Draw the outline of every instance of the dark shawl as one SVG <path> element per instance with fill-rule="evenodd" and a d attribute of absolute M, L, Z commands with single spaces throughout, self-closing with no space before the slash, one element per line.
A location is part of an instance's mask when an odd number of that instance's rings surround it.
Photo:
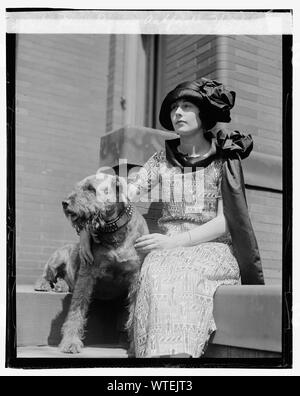
<path fill-rule="evenodd" d="M 216 138 L 216 150 L 212 151 L 211 155 L 204 159 L 191 159 L 178 152 L 177 147 L 180 139 L 166 140 L 166 156 L 168 161 L 175 166 L 179 166 L 182 168 L 186 166 L 192 167 L 193 171 L 198 167 L 206 166 L 215 159 L 220 157 L 223 159 L 222 178 L 221 184 L 224 213 L 228 228 L 231 235 L 234 252 L 239 265 L 242 284 L 264 284 L 264 279 L 258 246 L 249 215 L 246 198 L 244 180 L 241 161 L 249 155 L 253 147 L 253 141 L 251 135 L 244 135 L 236 131 L 219 130 L 217 133 L 210 136 Z"/>

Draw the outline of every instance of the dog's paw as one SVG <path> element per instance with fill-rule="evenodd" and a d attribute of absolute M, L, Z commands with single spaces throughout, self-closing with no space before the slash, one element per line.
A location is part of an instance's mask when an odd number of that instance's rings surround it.
<path fill-rule="evenodd" d="M 34 288 L 35 291 L 43 291 L 48 292 L 52 290 L 52 288 L 50 284 L 46 279 L 42 278 L 41 278 L 36 281 Z"/>
<path fill-rule="evenodd" d="M 61 278 L 58 278 L 57 282 L 55 283 L 53 291 L 61 293 L 65 293 L 69 292 L 69 287 L 65 280 Z"/>
<path fill-rule="evenodd" d="M 80 339 L 66 340 L 63 339 L 59 346 L 60 351 L 64 353 L 69 353 L 73 354 L 80 353 L 83 347 L 83 344 L 81 340 Z"/>

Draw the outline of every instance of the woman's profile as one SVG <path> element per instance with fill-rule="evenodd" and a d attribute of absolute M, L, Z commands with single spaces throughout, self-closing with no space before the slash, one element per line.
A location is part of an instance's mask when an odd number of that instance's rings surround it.
<path fill-rule="evenodd" d="M 218 287 L 222 285 L 253 284 L 263 284 L 264 280 L 258 248 L 248 212 L 241 164 L 241 160 L 249 155 L 253 146 L 251 135 L 214 128 L 218 122 L 231 122 L 230 113 L 235 101 L 235 92 L 228 90 L 218 81 L 202 78 L 197 80 L 181 83 L 168 93 L 162 103 L 159 116 L 160 123 L 164 128 L 177 134 L 178 138 L 166 140 L 164 149 L 155 153 L 137 173 L 129 178 L 128 193 L 131 200 L 135 201 L 154 187 L 159 186 L 163 203 L 162 215 L 158 222 L 161 232 L 142 236 L 134 243 L 137 249 L 147 254 L 142 267 L 139 281 L 136 286 L 134 304 L 130 307 L 129 326 L 135 357 L 202 357 L 210 336 L 216 329 L 213 314 L 213 298 Z M 90 255 L 89 239 L 86 232 L 81 232 L 81 244 L 84 258 Z"/>

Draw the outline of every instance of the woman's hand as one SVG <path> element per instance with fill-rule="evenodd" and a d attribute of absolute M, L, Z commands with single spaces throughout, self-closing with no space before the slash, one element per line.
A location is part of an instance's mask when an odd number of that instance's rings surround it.
<path fill-rule="evenodd" d="M 90 236 L 88 232 L 84 229 L 80 231 L 80 254 L 81 256 L 87 264 L 92 264 L 94 260 L 93 255 L 91 249 Z"/>
<path fill-rule="evenodd" d="M 138 238 L 137 239 L 134 246 L 137 250 L 144 253 L 148 253 L 152 251 L 152 250 L 161 249 L 168 249 L 176 247 L 178 247 L 178 245 L 172 237 L 157 233 L 152 233 L 154 234 L 150 234 L 144 235 Z"/>

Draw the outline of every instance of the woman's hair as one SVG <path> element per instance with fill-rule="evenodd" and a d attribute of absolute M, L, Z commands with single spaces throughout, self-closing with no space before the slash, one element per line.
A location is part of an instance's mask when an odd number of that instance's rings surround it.
<path fill-rule="evenodd" d="M 174 130 L 170 115 L 171 111 L 171 107 L 173 103 L 180 99 L 185 99 L 191 102 L 199 108 L 200 113 L 199 115 L 205 129 L 210 130 L 215 126 L 217 122 L 231 122 L 230 111 L 234 105 L 235 101 L 235 92 L 227 90 L 220 82 L 204 78 L 197 80 L 184 82 L 176 86 L 173 90 L 168 93 L 162 103 L 159 116 L 160 123 L 166 130 Z"/>

